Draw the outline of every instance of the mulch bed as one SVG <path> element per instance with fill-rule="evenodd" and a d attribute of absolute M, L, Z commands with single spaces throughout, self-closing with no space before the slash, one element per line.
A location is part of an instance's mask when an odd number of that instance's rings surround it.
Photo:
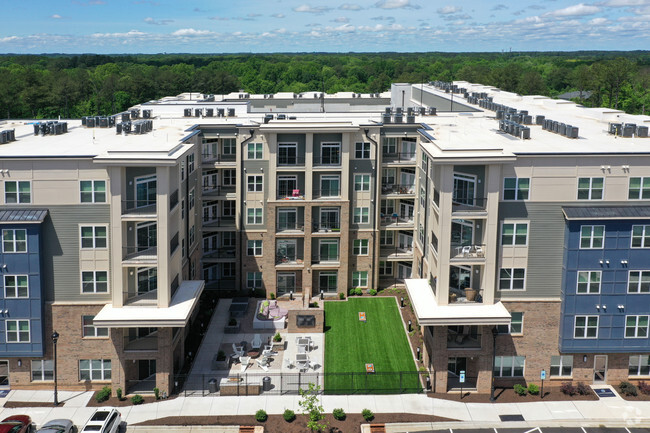
<path fill-rule="evenodd" d="M 561 392 L 559 387 L 545 387 L 543 400 L 539 395 L 532 395 L 528 394 L 524 396 L 520 396 L 511 388 L 497 388 L 495 390 L 495 402 L 500 403 L 514 403 L 527 402 L 550 401 L 594 401 L 599 399 L 594 392 L 589 395 L 578 395 L 570 396 Z M 428 393 L 428 397 L 460 401 L 467 403 L 490 403 L 490 394 L 476 393 L 464 393 L 463 398 L 460 398 L 460 392 L 453 392 L 449 393 Z"/>
<path fill-rule="evenodd" d="M 54 407 L 53 402 L 30 402 L 10 401 L 6 401 L 3 406 L 5 408 L 15 408 L 36 407 Z M 60 406 L 64 403 L 60 402 Z"/>
<path fill-rule="evenodd" d="M 630 401 L 650 401 L 650 395 L 646 394 L 644 394 L 639 391 L 637 396 L 630 396 L 623 394 L 618 386 L 614 386 L 614 389 L 615 387 L 617 393 L 625 400 Z"/>
<path fill-rule="evenodd" d="M 286 422 L 282 415 L 269 415 L 267 421 L 262 423 L 256 421 L 254 415 L 238 416 L 201 416 L 179 417 L 169 417 L 146 421 L 135 425 L 157 426 L 174 425 L 192 426 L 197 425 L 241 425 L 252 426 L 263 425 L 265 433 L 303 433 L 309 431 L 306 425 L 307 420 L 306 416 L 297 414 L 296 419 L 290 423 Z M 447 422 L 456 420 L 436 416 L 395 413 L 375 414 L 375 418 L 370 423 L 432 422 Z M 344 421 L 336 421 L 329 413 L 324 417 L 330 428 L 323 430 L 327 432 L 348 433 L 360 431 L 360 425 L 368 423 L 360 414 L 348 414 Z"/>
<path fill-rule="evenodd" d="M 105 407 L 103 406 L 117 407 L 134 406 L 130 398 L 123 398 L 123 400 L 118 400 L 117 397 L 111 397 L 107 400 L 100 403 L 98 403 L 95 397 L 96 393 L 92 397 L 88 402 L 87 407 Z M 143 396 L 143 404 L 156 402 L 155 397 L 151 396 Z"/>

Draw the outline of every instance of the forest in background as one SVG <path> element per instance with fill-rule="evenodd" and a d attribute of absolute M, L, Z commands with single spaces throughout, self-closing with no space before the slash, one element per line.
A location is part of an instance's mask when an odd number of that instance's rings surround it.
<path fill-rule="evenodd" d="M 224 94 L 242 89 L 250 93 L 302 92 L 307 91 L 374 93 L 388 90 L 393 82 L 421 83 L 436 80 L 462 80 L 490 85 L 521 94 L 538 94 L 552 97 L 576 90 L 581 96 L 573 100 L 586 106 L 617 108 L 633 114 L 644 114 L 650 111 L 650 51 L 628 52 L 443 53 L 255 54 L 192 55 L 188 54 L 122 55 L 0 55 L 0 118 L 76 118 L 88 115 L 105 115 L 120 112 L 135 104 L 190 91 L 211 94 Z"/>

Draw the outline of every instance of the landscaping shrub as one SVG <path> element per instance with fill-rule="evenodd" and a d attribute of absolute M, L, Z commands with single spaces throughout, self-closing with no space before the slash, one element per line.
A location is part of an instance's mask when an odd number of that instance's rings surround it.
<path fill-rule="evenodd" d="M 582 382 L 578 382 L 576 389 L 577 393 L 581 395 L 590 395 L 592 392 L 590 387 Z"/>
<path fill-rule="evenodd" d="M 363 290 L 360 288 L 355 288 L 354 291 L 355 295 L 358 296 L 362 296 L 363 294 Z"/>
<path fill-rule="evenodd" d="M 104 401 L 108 400 L 111 395 L 111 389 L 109 386 L 105 386 L 98 392 L 97 393 L 95 398 L 98 403 L 104 402 Z"/>
<path fill-rule="evenodd" d="M 228 326 L 236 326 L 237 324 L 237 322 L 235 318 L 230 318 L 228 322 Z"/>
<path fill-rule="evenodd" d="M 346 416 L 344 409 L 340 408 L 338 408 L 333 410 L 333 415 L 335 419 L 341 421 L 345 420 Z"/>
<path fill-rule="evenodd" d="M 226 355 L 224 351 L 223 350 L 219 350 L 217 354 L 217 356 L 216 360 L 219 361 L 224 361 L 226 359 Z M 155 392 L 155 389 L 154 390 Z"/>
<path fill-rule="evenodd" d="M 139 405 L 143 403 L 144 401 L 143 397 L 141 395 L 137 394 L 131 398 L 132 405 Z"/>
<path fill-rule="evenodd" d="M 367 292 L 372 296 L 376 296 L 377 294 L 377 290 L 373 289 L 371 289 Z"/>
<path fill-rule="evenodd" d="M 273 300 L 277 297 L 276 296 L 275 293 L 271 292 L 269 296 L 270 299 Z"/>
<path fill-rule="evenodd" d="M 160 392 L 159 388 L 155 387 L 153 390 L 154 394 L 156 400 L 159 400 L 160 398 Z"/>
<path fill-rule="evenodd" d="M 533 383 L 530 383 L 528 386 L 528 392 L 532 395 L 538 395 L 540 391 L 539 386 Z"/>
<path fill-rule="evenodd" d="M 629 382 L 625 381 L 624 381 L 619 384 L 619 388 L 621 392 L 627 396 L 637 396 L 638 394 L 638 390 L 636 386 Z"/>
<path fill-rule="evenodd" d="M 116 393 L 117 397 L 119 401 L 122 401 L 123 397 L 122 395 L 123 391 L 122 388 L 117 388 Z"/>
<path fill-rule="evenodd" d="M 276 342 L 280 342 L 282 341 L 282 337 L 280 333 L 279 332 L 275 332 L 277 333 L 273 336 L 273 341 Z"/>
<path fill-rule="evenodd" d="M 339 298 L 340 300 L 344 300 L 345 298 L 345 294 L 341 292 L 339 294 Z"/>
<path fill-rule="evenodd" d="M 362 412 L 362 414 L 363 418 L 367 421 L 371 421 L 373 418 L 374 420 L 374 414 L 371 410 L 367 409 L 363 409 Z"/>
<path fill-rule="evenodd" d="M 642 381 L 638 383 L 638 388 L 641 393 L 648 395 L 650 395 L 650 384 L 649 384 L 644 381 Z"/>
<path fill-rule="evenodd" d="M 289 409 L 286 409 L 283 414 L 284 419 L 288 422 L 293 422 L 296 418 L 295 412 Z"/>
<path fill-rule="evenodd" d="M 576 395 L 578 391 L 576 387 L 570 382 L 563 382 L 561 386 L 561 392 L 564 394 L 571 396 Z"/>
<path fill-rule="evenodd" d="M 514 391 L 519 395 L 521 396 L 525 396 L 527 393 L 527 388 L 524 386 L 520 384 L 515 384 L 513 387 Z"/>
<path fill-rule="evenodd" d="M 257 411 L 255 415 L 255 419 L 259 422 L 265 422 L 268 418 L 267 412 L 265 410 L 261 409 Z"/>

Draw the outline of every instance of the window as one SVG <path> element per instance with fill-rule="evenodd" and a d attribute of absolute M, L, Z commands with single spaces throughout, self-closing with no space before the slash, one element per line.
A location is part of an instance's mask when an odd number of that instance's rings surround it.
<path fill-rule="evenodd" d="M 228 263 L 223 263 L 222 273 L 223 277 L 235 277 L 236 273 L 236 263 L 232 262 Z"/>
<path fill-rule="evenodd" d="M 356 255 L 368 255 L 369 248 L 368 247 L 369 243 L 368 239 L 355 239 L 353 242 L 353 254 Z"/>
<path fill-rule="evenodd" d="M 248 240 L 247 243 L 247 255 L 250 256 L 262 256 L 262 240 Z"/>
<path fill-rule="evenodd" d="M 263 157 L 263 144 L 261 143 L 248 143 L 248 160 L 262 159 Z"/>
<path fill-rule="evenodd" d="M 251 175 L 247 176 L 247 190 L 250 192 L 262 192 L 263 190 L 263 176 L 261 175 Z"/>
<path fill-rule="evenodd" d="M 84 181 L 80 181 L 80 199 L 81 203 L 106 203 L 106 182 L 97 180 L 98 181 L 89 180 Z"/>
<path fill-rule="evenodd" d="M 232 160 L 233 160 L 236 154 L 236 139 L 234 138 L 223 138 L 221 139 L 222 145 L 222 153 L 227 159 Z"/>
<path fill-rule="evenodd" d="M 359 142 L 355 143 L 355 158 L 358 159 L 369 159 L 370 157 L 370 143 L 368 142 Z"/>
<path fill-rule="evenodd" d="M 83 271 L 82 274 L 82 293 L 107 293 L 108 291 L 107 271 Z"/>
<path fill-rule="evenodd" d="M 31 203 L 31 181 L 5 181 L 5 204 L 26 203 Z"/>
<path fill-rule="evenodd" d="M 222 201 L 222 216 L 227 217 L 234 217 L 235 215 L 235 208 L 236 202 L 233 200 L 225 200 L 227 201 Z"/>
<path fill-rule="evenodd" d="M 360 174 L 354 176 L 354 190 L 357 191 L 370 191 L 370 175 L 368 174 Z"/>
<path fill-rule="evenodd" d="M 189 210 L 191 210 L 194 208 L 195 204 L 195 189 L 193 188 L 189 191 L 188 198 L 188 202 Z"/>
<path fill-rule="evenodd" d="M 247 288 L 252 289 L 261 288 L 262 286 L 262 273 L 260 272 L 247 272 Z"/>
<path fill-rule="evenodd" d="M 298 152 L 297 143 L 278 143 L 278 156 L 277 154 L 278 161 L 278 165 L 296 165 L 298 162 Z"/>
<path fill-rule="evenodd" d="M 388 276 L 394 275 L 393 274 L 393 266 L 392 262 L 388 262 L 380 261 L 379 264 L 379 275 Z"/>
<path fill-rule="evenodd" d="M 354 209 L 354 213 L 353 222 L 357 224 L 365 224 L 369 223 L 369 208 L 367 207 L 357 207 Z"/>
<path fill-rule="evenodd" d="M 247 223 L 250 224 L 262 224 L 263 220 L 262 218 L 263 212 L 262 214 L 263 210 L 262 208 L 248 208 L 247 211 Z"/>
<path fill-rule="evenodd" d="M 223 172 L 223 185 L 226 186 L 235 186 L 236 184 L 236 170 L 234 169 L 224 169 Z"/>
<path fill-rule="evenodd" d="M 52 381 L 54 377 L 53 370 L 53 360 L 31 360 L 31 373 L 32 381 Z"/>
<path fill-rule="evenodd" d="M 82 335 L 84 338 L 91 337 L 108 337 L 108 328 L 104 327 L 94 327 L 93 322 L 94 316 L 88 316 L 84 315 L 82 318 Z"/>
<path fill-rule="evenodd" d="M 337 290 L 337 286 L 338 276 L 337 272 L 333 271 L 320 271 L 318 277 L 319 277 L 318 288 L 319 292 L 321 290 L 326 293 L 335 293 Z"/>
<path fill-rule="evenodd" d="M 3 252 L 6 253 L 18 253 L 27 252 L 27 248 L 26 229 L 6 229 L 2 230 Z"/>
<path fill-rule="evenodd" d="M 189 234 L 188 245 L 191 249 L 191 247 L 194 243 L 195 239 L 195 227 L 196 226 L 192 225 L 189 230 Z"/>
<path fill-rule="evenodd" d="M 383 246 L 392 246 L 394 243 L 394 235 L 392 231 L 391 231 L 384 230 L 380 231 L 380 245 Z"/>
<path fill-rule="evenodd" d="M 322 175 L 320 179 L 321 189 L 321 197 L 334 197 L 340 195 L 340 175 Z"/>
<path fill-rule="evenodd" d="M 298 179 L 296 175 L 278 175 L 278 185 L 277 190 L 278 198 L 293 197 L 294 191 L 298 190 L 298 195 L 300 191 L 298 187 Z"/>
<path fill-rule="evenodd" d="M 500 334 L 523 334 L 523 312 L 511 312 L 511 321 L 510 325 L 497 325 L 497 329 Z"/>
<path fill-rule="evenodd" d="M 575 316 L 574 334 L 574 338 L 597 338 L 598 330 L 598 323 L 599 319 L 598 316 Z"/>
<path fill-rule="evenodd" d="M 595 294 L 600 293 L 601 279 L 601 271 L 579 271 L 577 278 L 577 294 Z"/>
<path fill-rule="evenodd" d="M 628 293 L 650 293 L 650 271 L 630 271 L 628 279 Z"/>
<path fill-rule="evenodd" d="M 501 241 L 502 245 L 506 246 L 513 245 L 526 245 L 527 243 L 528 223 L 503 223 L 502 228 L 502 234 Z"/>
<path fill-rule="evenodd" d="M 424 187 L 421 187 L 420 190 L 420 198 L 419 196 L 420 205 L 423 209 L 426 205 L 426 192 Z"/>
<path fill-rule="evenodd" d="M 503 200 L 529 200 L 530 179 L 528 178 L 504 178 L 504 193 Z"/>
<path fill-rule="evenodd" d="M 382 199 L 380 203 L 380 211 L 383 217 L 392 217 L 393 213 L 394 213 L 395 207 L 394 200 L 384 200 Z"/>
<path fill-rule="evenodd" d="M 573 359 L 573 355 L 562 355 L 560 356 L 551 356 L 551 360 L 550 377 L 572 377 Z"/>
<path fill-rule="evenodd" d="M 382 151 L 383 155 L 395 155 L 397 152 L 397 138 L 395 137 L 385 137 L 382 144 Z"/>
<path fill-rule="evenodd" d="M 150 267 L 148 268 L 141 268 L 137 270 L 137 294 L 140 295 L 157 289 L 157 267 Z"/>
<path fill-rule="evenodd" d="M 30 342 L 30 324 L 29 320 L 5 320 L 6 328 L 6 342 L 10 343 L 13 342 L 21 343 Z"/>
<path fill-rule="evenodd" d="M 187 160 L 188 174 L 191 174 L 195 169 L 195 157 L 194 153 L 189 153 L 191 154 L 187 155 Z"/>
<path fill-rule="evenodd" d="M 321 145 L 321 163 L 324 165 L 340 165 L 341 161 L 341 147 L 340 143 L 331 143 L 323 142 Z"/>
<path fill-rule="evenodd" d="M 629 376 L 650 376 L 650 355 L 646 354 L 641 355 L 634 355 L 629 357 Z"/>
<path fill-rule="evenodd" d="M 605 226 L 600 225 L 596 226 L 586 225 L 588 226 L 581 226 L 580 245 L 580 249 L 602 249 L 604 244 L 604 240 Z"/>
<path fill-rule="evenodd" d="M 499 290 L 525 290 L 525 268 L 501 268 L 500 273 L 500 283 Z"/>
<path fill-rule="evenodd" d="M 603 198 L 604 178 L 600 177 L 595 178 L 578 178 L 578 191 L 577 200 L 602 200 Z"/>
<path fill-rule="evenodd" d="M 107 248 L 107 226 L 80 226 L 81 240 L 81 249 L 88 249 Z"/>
<path fill-rule="evenodd" d="M 184 219 L 185 215 L 185 199 L 182 199 L 181 202 L 181 219 Z"/>
<path fill-rule="evenodd" d="M 384 168 L 386 169 L 382 169 L 382 186 L 391 186 L 395 184 L 396 176 L 396 169 L 394 168 Z"/>
<path fill-rule="evenodd" d="M 319 251 L 320 255 L 319 258 L 321 262 L 334 261 L 339 261 L 339 239 L 320 239 L 319 244 Z"/>
<path fill-rule="evenodd" d="M 185 161 L 181 161 L 180 166 L 180 176 L 182 182 L 185 178 Z"/>
<path fill-rule="evenodd" d="M 353 278 L 352 283 L 353 287 L 367 287 L 368 285 L 368 275 L 367 271 L 361 271 L 359 272 L 353 272 Z"/>
<path fill-rule="evenodd" d="M 29 298 L 28 281 L 28 275 L 4 275 L 5 298 Z"/>
<path fill-rule="evenodd" d="M 631 244 L 632 248 L 650 248 L 650 225 L 633 225 L 632 228 L 632 240 Z"/>
<path fill-rule="evenodd" d="M 631 315 L 626 317 L 625 338 L 648 338 L 648 331 L 649 315 Z"/>
<path fill-rule="evenodd" d="M 111 379 L 111 360 L 101 359 L 81 359 L 79 362 L 79 366 L 80 380 L 98 381 L 106 381 Z"/>
<path fill-rule="evenodd" d="M 496 356 L 494 363 L 494 377 L 523 377 L 524 373 L 525 360 L 525 356 Z"/>
<path fill-rule="evenodd" d="M 650 177 L 631 177 L 629 180 L 629 186 L 628 199 L 633 200 L 643 200 L 650 199 Z"/>

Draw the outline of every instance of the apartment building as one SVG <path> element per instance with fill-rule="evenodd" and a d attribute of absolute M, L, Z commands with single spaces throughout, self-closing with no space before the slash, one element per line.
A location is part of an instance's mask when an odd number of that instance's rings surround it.
<path fill-rule="evenodd" d="M 523 97 L 472 83 L 433 83 L 425 85 L 395 84 L 388 94 L 320 93 L 253 95 L 241 91 L 228 95 L 183 94 L 145 103 L 115 117 L 68 121 L 68 132 L 25 122 L 7 121 L 0 128 L 12 131 L 0 146 L 2 261 L 4 295 L 0 331 L 0 381 L 15 387 L 50 387 L 53 376 L 52 332 L 59 333 L 58 384 L 71 389 L 97 388 L 108 384 L 128 390 L 173 389 L 173 377 L 187 360 L 183 344 L 203 290 L 258 290 L 285 300 L 292 297 L 336 297 L 352 288 L 406 286 L 425 339 L 423 354 L 437 392 L 459 388 L 461 372 L 465 372 L 464 388 L 488 392 L 494 375 L 497 384 L 539 380 L 542 369 L 554 381 L 613 382 L 650 378 L 648 327 L 650 289 L 645 230 L 649 227 L 650 154 L 646 151 L 648 118 L 604 109 L 588 109 L 542 97 Z"/>

